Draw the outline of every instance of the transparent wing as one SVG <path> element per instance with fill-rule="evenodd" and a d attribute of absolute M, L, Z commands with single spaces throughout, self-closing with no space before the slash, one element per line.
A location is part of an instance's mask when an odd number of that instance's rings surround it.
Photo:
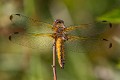
<path fill-rule="evenodd" d="M 101 21 L 103 22 L 98 22 L 87 24 L 82 24 L 75 26 L 69 26 L 64 30 L 67 32 L 71 34 L 72 32 L 72 34 L 75 33 L 76 33 L 76 34 L 81 36 L 81 35 L 85 36 L 89 36 L 87 37 L 92 36 L 104 33 L 108 31 L 108 29 L 109 31 L 111 27 L 112 29 L 112 23 L 110 23 L 106 21 Z"/>
<path fill-rule="evenodd" d="M 92 51 L 99 52 L 104 50 L 105 52 L 105 50 L 109 51 L 112 47 L 112 43 L 110 39 L 107 38 L 109 38 L 109 34 L 108 33 L 111 28 L 112 28 L 112 24 L 106 21 L 104 21 L 100 23 L 99 22 L 94 24 L 84 24 L 76 26 L 69 26 L 66 30 L 70 35 L 68 35 L 68 41 L 66 41 L 66 45 L 67 47 L 65 48 L 69 50 L 67 51 L 72 51 L 74 53 L 79 51 L 80 52 L 84 52 L 83 50 L 85 50 L 85 52 L 90 52 Z M 69 36 L 71 35 L 75 35 L 73 36 Z"/>
<path fill-rule="evenodd" d="M 82 25 L 74 26 L 69 26 L 66 28 L 65 29 L 66 32 L 71 31 L 78 29 L 86 29 L 92 24 L 80 24 Z"/>
<path fill-rule="evenodd" d="M 65 46 L 67 46 L 65 48 L 66 52 L 73 53 L 81 53 L 85 52 L 83 53 L 89 52 L 87 53 L 93 52 L 97 53 L 103 51 L 107 51 L 111 50 L 112 46 L 112 42 L 108 39 L 106 39 L 100 35 L 96 36 L 89 37 L 79 36 L 73 36 L 69 35 L 68 37 L 68 41 L 65 42 Z"/>
<path fill-rule="evenodd" d="M 12 14 L 10 17 L 10 19 L 14 25 L 15 26 L 21 27 L 29 31 L 40 32 L 38 31 L 52 32 L 52 25 L 47 23 L 36 20 L 33 19 L 20 14 Z M 44 29 L 44 30 L 43 31 L 43 29 Z"/>
<path fill-rule="evenodd" d="M 33 48 L 41 50 L 47 49 L 45 50 L 51 50 L 52 48 L 53 42 L 52 33 L 46 34 L 42 33 L 44 34 L 40 33 L 42 34 L 27 33 L 23 33 L 15 32 L 9 36 L 9 40 L 12 41 L 12 42 L 26 47 Z"/>

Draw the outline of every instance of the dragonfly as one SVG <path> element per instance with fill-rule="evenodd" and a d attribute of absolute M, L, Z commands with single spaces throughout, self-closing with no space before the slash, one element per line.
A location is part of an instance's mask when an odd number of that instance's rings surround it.
<path fill-rule="evenodd" d="M 26 46 L 32 48 L 39 48 L 39 50 L 43 50 L 43 46 L 46 49 L 48 49 L 48 45 L 49 47 L 54 45 L 56 50 L 55 51 L 57 55 L 58 59 L 58 62 L 61 68 L 64 68 L 65 60 L 65 46 L 64 48 L 65 43 L 70 42 L 77 41 L 75 40 L 81 41 L 85 41 L 89 39 L 95 40 L 99 40 L 107 42 L 109 42 L 109 40 L 105 38 L 92 38 L 88 36 L 81 36 L 71 35 L 73 32 L 74 34 L 76 33 L 71 31 L 75 31 L 80 29 L 81 31 L 86 30 L 93 24 L 83 24 L 74 26 L 70 26 L 66 27 L 63 20 L 59 19 L 57 19 L 52 23 L 54 24 L 51 24 L 37 20 L 35 20 L 33 19 L 20 14 L 12 14 L 10 17 L 10 19 L 14 25 L 16 25 L 25 29 L 27 31 L 18 31 L 14 32 L 9 36 L 9 40 L 20 45 Z M 110 41 L 109 46 L 110 49 L 112 47 L 112 43 Z M 108 23 L 110 28 L 112 28 L 112 24 L 110 23 Z M 39 31 L 34 31 L 34 28 L 38 30 Z M 106 23 L 108 21 L 102 21 Z M 42 32 L 43 29 L 46 32 Z M 73 44 L 74 48 L 76 45 Z M 46 28 L 45 30 L 42 28 Z M 48 30 L 46 29 L 49 28 Z M 27 26 L 29 27 L 26 27 Z"/>

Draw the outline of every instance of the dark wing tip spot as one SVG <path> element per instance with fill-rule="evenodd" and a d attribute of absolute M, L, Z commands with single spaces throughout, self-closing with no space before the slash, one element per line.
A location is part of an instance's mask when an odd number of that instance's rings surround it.
<path fill-rule="evenodd" d="M 19 16 L 21 15 L 19 14 L 14 14 Z"/>
<path fill-rule="evenodd" d="M 13 18 L 12 14 L 11 16 L 10 14 L 10 20 L 14 19 Z"/>
<path fill-rule="evenodd" d="M 10 15 L 10 20 L 14 19 L 13 18 L 13 15 Z M 19 14 L 13 14 L 19 16 L 21 15 Z"/>
<path fill-rule="evenodd" d="M 9 36 L 9 40 L 11 41 L 11 36 Z"/>
<path fill-rule="evenodd" d="M 109 46 L 110 49 L 112 47 L 112 43 L 110 43 Z"/>
<path fill-rule="evenodd" d="M 14 34 L 19 34 L 19 32 L 14 32 Z"/>
<path fill-rule="evenodd" d="M 103 38 L 104 41 L 109 41 L 107 39 Z"/>
<path fill-rule="evenodd" d="M 109 25 L 111 29 L 112 27 L 112 23 L 109 22 Z M 108 22 L 105 20 L 101 21 L 104 22 Z"/>
<path fill-rule="evenodd" d="M 10 42 L 12 40 L 12 33 L 9 37 Z M 19 34 L 19 32 L 14 32 L 13 34 Z"/>
<path fill-rule="evenodd" d="M 104 22 L 108 22 L 105 20 L 101 21 Z"/>
<path fill-rule="evenodd" d="M 110 25 L 110 28 L 112 28 L 112 23 L 108 24 Z"/>

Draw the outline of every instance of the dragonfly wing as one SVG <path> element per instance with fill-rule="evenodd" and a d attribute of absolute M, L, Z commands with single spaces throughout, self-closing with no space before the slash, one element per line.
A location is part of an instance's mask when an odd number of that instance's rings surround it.
<path fill-rule="evenodd" d="M 53 41 L 52 35 L 54 35 L 52 33 L 46 34 L 42 33 L 44 34 L 40 33 L 42 34 L 27 33 L 23 33 L 15 32 L 9 36 L 9 40 L 13 42 L 14 43 L 27 47 L 31 48 L 35 49 L 33 48 L 41 50 L 45 49 L 49 50 L 52 49 L 52 45 L 53 45 L 52 41 Z"/>
<path fill-rule="evenodd" d="M 89 36 L 87 37 L 96 35 L 107 32 L 112 26 L 112 24 L 106 21 L 102 21 L 104 22 L 97 22 L 93 24 L 94 23 L 87 24 L 83 24 L 75 26 L 69 26 L 64 30 L 67 32 L 72 33 L 76 33 L 78 36 L 78 34 L 84 36 Z"/>
<path fill-rule="evenodd" d="M 70 26 L 66 28 L 65 29 L 66 32 L 78 29 L 80 28 L 81 29 L 85 29 L 91 25 L 89 24 L 80 24 L 82 25 L 74 26 Z"/>
<path fill-rule="evenodd" d="M 51 32 L 49 31 L 51 30 L 52 32 L 52 25 L 38 20 L 35 20 L 33 19 L 20 14 L 12 14 L 10 17 L 10 19 L 15 26 L 23 27 L 25 29 L 29 31 L 32 31 L 37 32 L 38 31 L 39 33 L 40 30 L 43 31 L 43 27 L 47 33 L 47 31 Z M 48 30 L 45 29 L 48 28 L 50 29 Z"/>
<path fill-rule="evenodd" d="M 70 51 L 74 53 L 89 52 L 95 51 L 96 52 L 103 51 L 104 49 L 109 50 L 111 50 L 109 49 L 113 47 L 111 47 L 112 43 L 107 39 L 105 39 L 100 36 L 98 37 L 99 36 L 95 37 L 97 36 L 92 37 L 88 37 L 78 36 L 73 36 L 69 35 L 68 37 L 68 41 L 66 41 L 65 45 L 68 52 Z"/>

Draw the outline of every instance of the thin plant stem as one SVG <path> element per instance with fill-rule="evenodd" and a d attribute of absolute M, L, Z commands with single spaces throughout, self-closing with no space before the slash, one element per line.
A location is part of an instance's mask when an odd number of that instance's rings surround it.
<path fill-rule="evenodd" d="M 52 64 L 53 72 L 54 80 L 57 80 L 57 76 L 56 69 L 56 42 L 54 42 L 53 47 L 53 66 Z"/>

